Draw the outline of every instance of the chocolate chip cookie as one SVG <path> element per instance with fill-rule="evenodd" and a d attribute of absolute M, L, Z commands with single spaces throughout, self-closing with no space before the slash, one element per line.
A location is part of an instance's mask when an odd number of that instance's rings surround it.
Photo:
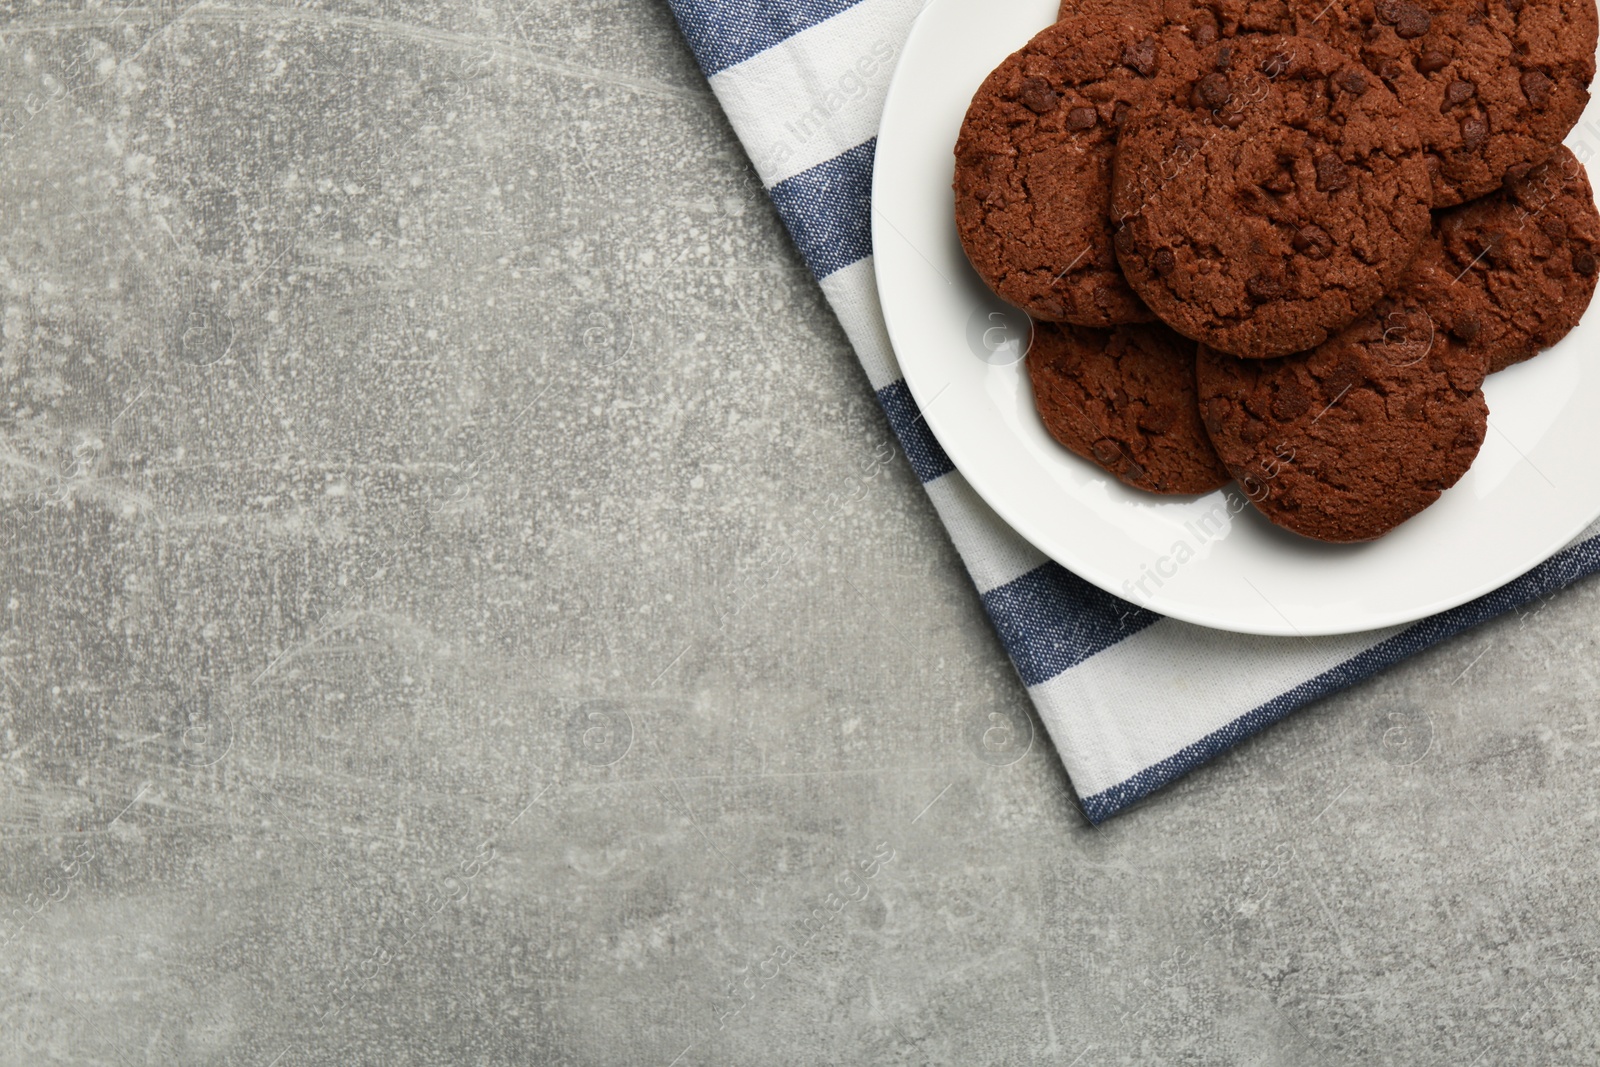
<path fill-rule="evenodd" d="M 1026 363 L 1040 416 L 1051 435 L 1072 452 L 1096 464 L 1130 486 L 1157 493 L 1190 494 L 1207 492 L 1226 484 L 1231 478 L 1211 445 L 1200 419 L 1195 383 L 1196 344 L 1159 324 L 1124 325 L 1109 330 L 1039 323 Z"/>
<path fill-rule="evenodd" d="M 1487 431 L 1487 406 L 1480 387 L 1488 368 L 1483 354 L 1437 329 L 1418 300 L 1403 296 L 1383 299 L 1356 322 L 1312 351 L 1272 360 L 1243 360 L 1200 346 L 1197 375 L 1203 421 L 1220 457 L 1257 508 L 1275 524 L 1325 542 L 1354 542 L 1375 539 L 1429 506 L 1471 466 Z"/>
<path fill-rule="evenodd" d="M 1452 332 L 1485 349 L 1492 372 L 1520 362 L 1555 344 L 1576 326 L 1594 294 L 1600 250 L 1600 218 L 1585 168 L 1564 145 L 1550 159 L 1508 182 L 1499 192 L 1441 213 L 1436 220 L 1443 272 L 1451 275 L 1436 315 Z"/>
<path fill-rule="evenodd" d="M 955 150 L 955 213 L 959 237 L 975 270 L 998 295 L 1040 320 L 1099 326 L 1148 321 L 1154 317 L 1127 284 L 1116 262 L 1108 213 L 1111 159 L 1119 128 L 1136 101 L 1146 98 L 1189 46 L 1180 34 L 1163 34 L 1158 16 L 1129 4 L 1129 17 L 1099 14 L 1070 18 L 1046 29 L 1001 64 L 979 88 L 966 115 Z"/>
<path fill-rule="evenodd" d="M 1495 190 L 1508 174 L 1541 162 L 1573 127 L 1589 98 L 1588 86 L 1593 76 L 1598 21 L 1593 0 L 1339 0 L 1298 0 L 1300 34 L 1316 37 L 1357 56 L 1392 89 L 1414 117 L 1434 182 L 1434 207 L 1457 204 Z"/>
<path fill-rule="evenodd" d="M 1156 314 L 1179 332 L 1224 352 L 1247 358 L 1268 358 L 1314 348 L 1366 311 L 1397 280 L 1429 227 L 1430 180 L 1414 125 L 1407 111 L 1372 72 L 1326 45 L 1295 37 L 1249 34 L 1198 51 L 1163 103 L 1135 109 L 1122 130 L 1113 167 L 1112 207 L 1117 255 L 1130 284 Z"/>

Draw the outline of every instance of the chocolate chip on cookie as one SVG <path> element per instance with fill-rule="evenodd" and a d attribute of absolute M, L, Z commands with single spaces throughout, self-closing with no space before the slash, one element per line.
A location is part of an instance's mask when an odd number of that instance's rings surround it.
<path fill-rule="evenodd" d="M 1168 99 L 1136 108 L 1122 130 L 1113 167 L 1112 200 L 1116 252 L 1131 286 L 1161 319 L 1185 335 L 1241 357 L 1266 359 L 1315 347 L 1359 316 L 1397 280 L 1429 227 L 1430 181 L 1414 125 L 1396 98 L 1352 59 L 1322 44 L 1295 37 L 1257 35 L 1240 37 L 1195 53 Z"/>
<path fill-rule="evenodd" d="M 1195 343 L 1158 324 L 1120 326 L 1109 330 L 1040 323 L 1026 361 L 1038 411 L 1048 431 L 1062 445 L 1134 487 L 1158 493 L 1187 494 L 1207 492 L 1228 483 L 1230 477 L 1212 447 L 1200 420 L 1195 387 Z"/>

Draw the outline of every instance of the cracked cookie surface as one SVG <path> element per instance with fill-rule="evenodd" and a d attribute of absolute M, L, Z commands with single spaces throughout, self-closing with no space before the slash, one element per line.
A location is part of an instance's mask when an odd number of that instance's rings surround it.
<path fill-rule="evenodd" d="M 1541 162 L 1574 126 L 1589 98 L 1588 87 L 1594 75 L 1597 21 L 1595 0 L 1322 0 L 1297 0 L 1299 34 L 1318 38 L 1358 58 L 1387 84 L 1411 113 L 1422 140 L 1434 184 L 1433 207 L 1451 206 L 1494 191 L 1508 175 Z"/>
<path fill-rule="evenodd" d="M 1428 242 L 1412 267 L 1422 295 L 1443 327 L 1470 344 L 1485 350 L 1491 373 L 1525 360 L 1560 341 L 1579 321 L 1594 295 L 1600 251 L 1600 218 L 1586 170 L 1564 145 L 1553 156 L 1489 196 L 1436 214 L 1434 239 Z"/>
<path fill-rule="evenodd" d="M 1114 254 L 1109 213 L 1111 161 L 1120 126 L 1134 105 L 1163 81 L 1190 47 L 1182 34 L 1164 33 L 1156 11 L 1128 4 L 1127 15 L 1095 14 L 1067 19 L 1044 30 L 992 72 L 978 90 L 966 114 L 955 149 L 955 217 L 961 242 L 974 269 L 997 294 L 1041 320 L 1100 326 L 1149 321 L 1155 318 L 1125 281 Z"/>
<path fill-rule="evenodd" d="M 1243 358 L 1269 358 L 1313 348 L 1362 314 L 1398 279 L 1429 227 L 1430 181 L 1414 125 L 1392 93 L 1362 65 L 1326 45 L 1295 37 L 1250 34 L 1199 50 L 1162 105 L 1136 109 L 1121 133 L 1113 167 L 1112 210 L 1117 254 L 1129 283 L 1159 317 L 1182 334 Z"/>
<path fill-rule="evenodd" d="M 1217 452 L 1257 509 L 1276 524 L 1306 536 L 1329 542 L 1358 542 L 1377 538 L 1429 506 L 1469 469 L 1484 439 L 1488 410 L 1480 387 L 1488 368 L 1484 355 L 1437 330 L 1420 300 L 1405 295 L 1382 300 L 1357 321 L 1312 351 L 1270 360 L 1243 360 L 1200 345 L 1196 375 L 1203 421 Z"/>
<path fill-rule="evenodd" d="M 1157 493 L 1186 494 L 1210 492 L 1231 480 L 1212 446 L 1200 419 L 1195 379 L 1196 344 L 1157 323 L 1102 329 L 1040 323 L 1026 361 L 1037 409 L 1048 431 L 1059 443 L 1133 487 Z"/>

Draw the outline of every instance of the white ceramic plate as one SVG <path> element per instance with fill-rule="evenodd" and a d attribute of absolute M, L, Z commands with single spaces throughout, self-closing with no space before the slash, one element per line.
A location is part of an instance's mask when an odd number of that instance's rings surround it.
<path fill-rule="evenodd" d="M 997 513 L 1048 556 L 1104 590 L 1180 620 L 1244 633 L 1305 636 L 1357 632 L 1416 620 L 1484 594 L 1531 569 L 1576 536 L 1600 514 L 1600 325 L 1594 306 L 1566 340 L 1533 360 L 1491 377 L 1485 388 L 1491 413 L 1487 440 L 1472 469 L 1432 507 L 1374 543 L 1349 546 L 1323 545 L 1277 529 L 1247 506 L 1237 486 L 1204 497 L 1164 498 L 1132 490 L 1054 443 L 1036 415 L 1016 335 L 1026 336 L 1026 317 L 998 300 L 973 273 L 961 249 L 953 222 L 953 146 L 971 95 L 994 66 L 1054 19 L 1056 0 L 934 0 L 915 23 L 889 90 L 876 152 L 872 233 L 879 290 L 894 350 L 926 421 L 960 472 Z M 1600 154 L 1600 105 L 1592 105 L 1567 142 L 1594 174 Z"/>

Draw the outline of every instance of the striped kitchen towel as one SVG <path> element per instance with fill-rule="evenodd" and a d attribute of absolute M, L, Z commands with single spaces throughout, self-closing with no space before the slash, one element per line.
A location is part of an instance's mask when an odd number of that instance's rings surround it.
<path fill-rule="evenodd" d="M 876 295 L 871 246 L 870 190 L 876 135 L 886 87 L 923 0 L 670 0 L 676 19 L 787 227 L 854 346 L 887 417 L 955 543 L 1063 761 L 1089 820 L 1097 824 L 1293 711 L 1476 624 L 1547 594 L 1600 567 L 1600 524 L 1526 576 L 1478 600 L 1416 624 L 1353 635 L 1312 639 L 1253 637 L 1206 629 L 1159 616 L 1095 588 L 1046 558 L 998 519 L 961 477 L 922 420 L 894 359 Z"/>

